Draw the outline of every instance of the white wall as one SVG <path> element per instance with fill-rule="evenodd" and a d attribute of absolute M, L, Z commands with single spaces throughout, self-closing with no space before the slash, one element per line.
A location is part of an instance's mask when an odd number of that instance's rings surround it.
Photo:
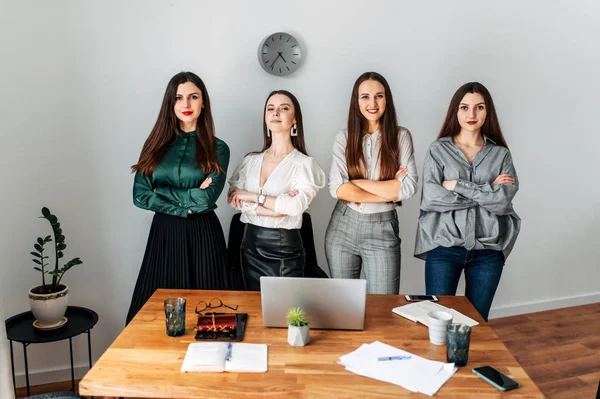
<path fill-rule="evenodd" d="M 522 183 L 514 205 L 523 220 L 521 235 L 507 264 L 491 315 L 504 315 L 600 300 L 599 272 L 597 154 L 600 143 L 596 120 L 600 89 L 597 77 L 600 7 L 592 1 L 529 1 L 483 2 L 467 0 L 443 1 L 308 1 L 296 2 L 114 1 L 92 2 L 56 0 L 52 2 L 0 1 L 0 67 L 1 173 L 0 290 L 7 315 L 27 310 L 26 290 L 39 282 L 27 255 L 36 236 L 51 233 L 44 221 L 37 218 L 41 206 L 47 206 L 59 216 L 67 237 L 67 257 L 81 256 L 85 264 L 69 272 L 64 280 L 71 286 L 71 304 L 92 307 L 101 317 L 92 335 L 94 357 L 98 357 L 121 331 L 144 250 L 152 214 L 133 207 L 131 199 L 132 176 L 128 173 L 155 121 L 166 84 L 172 75 L 182 70 L 193 70 L 205 80 L 212 100 L 218 135 L 231 146 L 230 172 L 248 151 L 261 148 L 262 105 L 269 90 L 284 88 L 296 93 L 303 107 L 309 152 L 328 170 L 334 134 L 344 126 L 352 84 L 361 72 L 375 70 L 386 76 L 392 88 L 400 120 L 413 133 L 419 172 L 427 146 L 436 137 L 452 93 L 464 82 L 478 80 L 490 89 Z M 259 43 L 269 32 L 288 31 L 301 41 L 306 62 L 289 78 L 270 77 L 259 66 L 256 55 Z M 399 211 L 403 241 L 402 292 L 424 292 L 423 262 L 412 257 L 419 198 L 412 198 Z M 55 379 L 68 379 L 68 343 L 62 342 L 29 347 L 32 383 Z M 311 206 L 320 263 L 326 266 L 322 242 L 334 201 L 324 189 Z M 232 212 L 222 195 L 217 212 L 226 233 Z M 86 363 L 85 338 L 76 339 L 76 364 Z M 21 349 L 16 347 L 17 372 L 23 373 Z"/>

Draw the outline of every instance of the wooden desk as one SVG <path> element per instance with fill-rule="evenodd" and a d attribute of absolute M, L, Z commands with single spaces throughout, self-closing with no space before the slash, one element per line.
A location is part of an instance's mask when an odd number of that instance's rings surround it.
<path fill-rule="evenodd" d="M 305 347 L 292 347 L 287 342 L 287 328 L 266 328 L 262 325 L 260 292 L 158 290 L 80 382 L 79 393 L 86 396 L 119 396 L 137 398 L 354 398 L 428 397 L 426 395 L 413 393 L 401 387 L 350 373 L 342 366 L 336 363 L 339 357 L 356 349 L 362 344 L 378 340 L 432 360 L 445 361 L 446 346 L 436 346 L 430 343 L 426 327 L 393 314 L 390 309 L 407 303 L 402 295 L 367 295 L 365 331 L 311 330 L 311 343 Z M 245 373 L 181 373 L 180 368 L 189 343 L 195 342 L 193 328 L 196 321 L 194 310 L 196 302 L 219 296 L 227 305 L 239 304 L 238 312 L 247 312 L 249 316 L 244 342 L 268 344 L 268 372 L 259 374 Z M 541 393 L 489 326 L 484 322 L 465 297 L 440 297 L 440 303 L 458 310 L 482 323 L 472 329 L 471 342 L 468 365 L 460 369 L 434 396 L 441 398 L 529 398 L 544 398 Z M 187 299 L 186 335 L 175 338 L 166 336 L 163 301 L 171 297 L 182 297 Z M 488 364 L 493 365 L 521 383 L 521 388 L 502 393 L 472 373 L 471 368 Z"/>

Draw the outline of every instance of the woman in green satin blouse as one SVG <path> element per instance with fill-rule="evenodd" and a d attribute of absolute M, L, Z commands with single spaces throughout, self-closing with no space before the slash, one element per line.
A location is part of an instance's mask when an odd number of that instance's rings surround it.
<path fill-rule="evenodd" d="M 181 72 L 174 76 L 168 84 L 156 123 L 143 147 L 138 163 L 132 166 L 135 176 L 133 191 L 133 202 L 137 207 L 155 212 L 143 260 L 127 317 L 127 324 L 132 319 L 157 288 L 204 289 L 229 289 L 226 256 L 226 245 L 221 225 L 214 211 L 216 202 L 224 187 L 230 154 L 227 144 L 214 136 L 214 126 L 208 93 L 202 79 L 190 72 Z"/>

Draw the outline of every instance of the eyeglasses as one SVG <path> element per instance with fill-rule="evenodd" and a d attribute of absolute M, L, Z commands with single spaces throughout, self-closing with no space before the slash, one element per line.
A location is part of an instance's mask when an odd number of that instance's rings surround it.
<path fill-rule="evenodd" d="M 232 310 L 236 310 L 238 309 L 238 305 L 231 306 L 229 305 L 224 304 L 221 299 L 217 297 L 212 299 L 208 302 L 202 300 L 198 302 L 195 309 L 195 313 L 199 315 L 203 312 L 208 309 L 213 309 L 221 307 L 225 307 Z"/>

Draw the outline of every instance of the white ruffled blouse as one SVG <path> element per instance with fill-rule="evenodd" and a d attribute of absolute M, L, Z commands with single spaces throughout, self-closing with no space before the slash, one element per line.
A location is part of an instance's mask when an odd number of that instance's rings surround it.
<path fill-rule="evenodd" d="M 302 214 L 315 197 L 319 189 L 325 186 L 326 182 L 325 173 L 314 159 L 294 149 L 274 169 L 262 188 L 260 186 L 260 173 L 265 152 L 247 155 L 233 173 L 229 180 L 230 187 L 229 192 L 236 188 L 240 188 L 249 192 L 263 194 L 276 197 L 275 212 L 286 216 L 280 217 L 258 216 L 255 210 L 255 202 L 243 202 L 241 219 L 242 223 L 250 223 L 258 226 L 270 228 L 299 229 L 302 224 Z M 295 189 L 300 192 L 295 196 L 291 198 L 287 193 Z"/>

